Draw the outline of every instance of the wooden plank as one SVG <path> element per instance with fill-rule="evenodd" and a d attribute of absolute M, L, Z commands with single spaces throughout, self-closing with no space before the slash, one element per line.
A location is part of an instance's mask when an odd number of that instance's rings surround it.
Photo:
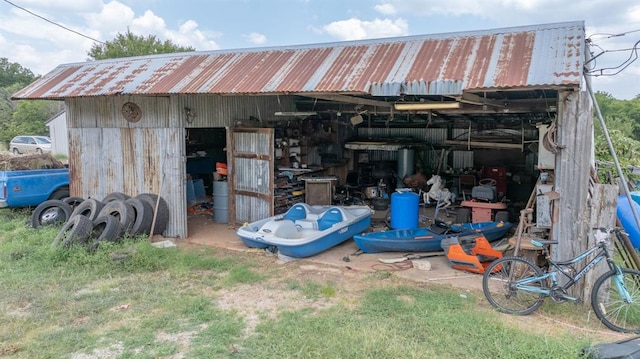
<path fill-rule="evenodd" d="M 593 185 L 593 196 L 591 201 L 590 216 L 590 225 L 589 229 L 602 227 L 607 228 L 615 226 L 617 202 L 618 187 L 613 185 L 601 184 L 597 183 Z M 608 270 L 608 268 L 603 261 L 584 276 L 582 297 L 586 305 L 590 305 L 590 296 L 591 290 L 595 281 L 600 276 Z M 596 245 L 594 238 L 590 232 L 587 238 L 587 243 L 586 247 L 589 248 Z M 586 259 L 591 260 L 593 256 Z"/>

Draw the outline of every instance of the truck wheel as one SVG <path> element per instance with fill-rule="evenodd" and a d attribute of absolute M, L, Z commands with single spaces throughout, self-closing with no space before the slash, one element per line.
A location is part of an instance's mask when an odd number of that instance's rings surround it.
<path fill-rule="evenodd" d="M 135 215 L 133 207 L 129 204 L 124 201 L 118 200 L 113 200 L 105 204 L 98 216 L 99 217 L 108 215 L 116 217 L 119 221 L 123 229 L 125 234 L 128 234 L 130 231 L 135 219 Z"/>
<path fill-rule="evenodd" d="M 134 210 L 135 216 L 134 222 L 129 232 L 130 236 L 136 236 L 142 234 L 149 234 L 153 218 L 153 209 L 149 203 L 138 198 L 131 198 L 125 201 L 125 202 L 132 206 Z"/>
<path fill-rule="evenodd" d="M 467 223 L 471 222 L 471 210 L 468 208 L 459 208 L 457 212 L 456 219 L 456 223 Z"/>
<path fill-rule="evenodd" d="M 115 217 L 111 216 L 101 216 L 93 221 L 93 227 L 91 233 L 91 237 L 95 239 L 95 242 L 105 241 L 114 242 L 118 241 L 121 237 L 123 233 L 122 227 L 119 220 Z"/>
<path fill-rule="evenodd" d="M 166 228 L 166 226 L 169 220 L 169 208 L 166 202 L 162 197 L 152 193 L 143 193 L 137 195 L 136 198 L 138 198 L 149 203 L 154 210 L 155 211 L 157 201 L 159 200 L 158 204 L 157 213 L 152 212 L 156 217 L 155 225 L 153 229 L 153 234 L 162 234 Z"/>
<path fill-rule="evenodd" d="M 49 199 L 62 200 L 65 198 L 68 198 L 70 195 L 69 189 L 67 188 L 60 188 L 58 189 L 52 193 Z"/>
<path fill-rule="evenodd" d="M 92 221 L 97 218 L 99 213 L 102 209 L 104 205 L 103 203 L 94 199 L 90 198 L 85 200 L 76 207 L 71 215 L 71 219 L 77 215 L 81 215 L 88 218 Z"/>
<path fill-rule="evenodd" d="M 51 245 L 53 250 L 62 247 L 68 247 L 75 243 L 82 244 L 86 243 L 92 229 L 92 221 L 85 216 L 75 216 L 63 226 Z"/>
<path fill-rule="evenodd" d="M 106 204 L 106 203 L 117 200 L 119 200 L 124 201 L 132 197 L 120 192 L 114 192 L 107 194 L 102 200 L 102 202 Z"/>
<path fill-rule="evenodd" d="M 33 211 L 30 224 L 33 228 L 37 228 L 41 226 L 53 225 L 57 223 L 66 222 L 71 216 L 72 210 L 71 206 L 60 200 L 47 200 L 36 207 Z"/>

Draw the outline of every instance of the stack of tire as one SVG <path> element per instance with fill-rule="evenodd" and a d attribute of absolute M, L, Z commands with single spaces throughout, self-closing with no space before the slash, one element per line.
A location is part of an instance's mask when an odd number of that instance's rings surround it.
<path fill-rule="evenodd" d="M 167 203 L 162 197 L 155 194 L 145 193 L 132 197 L 120 192 L 113 192 L 104 197 L 101 201 L 92 198 L 84 199 L 77 197 L 69 197 L 62 200 L 48 200 L 36 207 L 32 214 L 31 221 L 31 226 L 35 228 L 52 224 L 65 223 L 52 243 L 52 247 L 68 247 L 74 244 L 86 245 L 89 250 L 97 248 L 102 241 L 117 242 L 126 237 L 135 237 L 140 235 L 163 234 L 169 219 L 169 209 Z"/>

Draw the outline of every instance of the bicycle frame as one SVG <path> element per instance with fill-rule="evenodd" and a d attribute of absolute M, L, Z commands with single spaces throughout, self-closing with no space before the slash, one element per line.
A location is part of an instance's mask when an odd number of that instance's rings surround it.
<path fill-rule="evenodd" d="M 605 258 L 608 265 L 611 270 L 616 270 L 617 274 L 614 278 L 615 285 L 617 290 L 628 304 L 632 300 L 623 282 L 622 272 L 619 266 L 614 263 L 606 247 L 606 242 L 601 242 L 597 245 L 587 250 L 570 260 L 558 262 L 548 259 L 550 267 L 546 272 L 541 275 L 527 278 L 520 280 L 515 283 L 515 287 L 518 289 L 550 296 L 552 292 L 557 289 L 561 289 L 565 292 L 578 282 L 588 272 L 596 266 L 600 262 Z M 599 253 L 592 259 L 574 275 L 567 273 L 562 267 L 567 265 L 574 264 L 584 259 L 595 252 Z M 551 278 L 551 285 L 547 288 L 542 288 L 538 286 L 528 285 L 530 284 Z M 558 272 L 562 273 L 569 281 L 562 286 L 558 288 Z M 574 302 L 579 301 L 579 298 L 572 297 L 564 293 L 563 298 Z"/>

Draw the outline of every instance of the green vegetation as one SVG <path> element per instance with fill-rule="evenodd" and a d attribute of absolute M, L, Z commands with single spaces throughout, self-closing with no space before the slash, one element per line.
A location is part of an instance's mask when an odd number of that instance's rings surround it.
<path fill-rule="evenodd" d="M 640 95 L 631 100 L 618 100 L 614 98 L 608 93 L 596 93 L 596 98 L 613 144 L 616 151 L 616 155 L 625 172 L 626 176 L 633 181 L 638 181 L 640 177 L 636 175 L 632 175 L 631 170 L 626 167 L 630 165 L 640 166 Z M 608 145 L 598 118 L 594 116 L 595 130 L 595 154 L 597 160 L 605 162 L 612 162 L 613 158 L 609 150 Z M 607 178 L 610 172 L 615 178 L 617 174 L 614 166 L 603 166 L 599 172 L 599 176 L 602 181 L 609 182 Z"/>
<path fill-rule="evenodd" d="M 38 100 L 32 101 L 12 101 L 11 96 L 16 92 L 38 78 L 29 70 L 16 63 L 10 63 L 7 58 L 0 58 L 0 142 L 3 143 L 3 148 L 8 147 L 9 140 L 17 135 L 48 135 L 48 129 L 45 125 L 45 122 L 62 109 L 62 103 L 58 102 Z"/>
<path fill-rule="evenodd" d="M 10 63 L 7 58 L 0 58 L 0 138 L 1 148 L 7 148 L 10 140 L 17 135 L 49 135 L 49 129 L 44 125 L 48 120 L 64 109 L 63 101 L 27 100 L 15 101 L 11 100 L 11 96 L 29 84 L 37 80 L 39 76 L 34 75 L 32 71 L 23 67 L 17 63 Z M 91 60 L 169 53 L 194 51 L 194 48 L 179 46 L 168 40 L 163 42 L 152 35 L 146 37 L 134 34 L 128 30 L 125 34 L 117 34 L 114 39 L 103 44 L 95 43 L 87 54 Z"/>
<path fill-rule="evenodd" d="M 114 39 L 103 44 L 98 43 L 94 43 L 88 53 L 91 60 L 101 60 L 105 59 L 147 55 L 196 51 L 191 47 L 183 47 L 175 44 L 168 40 L 163 42 L 153 35 L 149 35 L 146 37 L 134 34 L 127 30 L 124 34 L 118 33 Z"/>
<path fill-rule="evenodd" d="M 92 255 L 79 247 L 54 251 L 49 247 L 59 228 L 46 227 L 36 230 L 26 226 L 30 213 L 26 210 L 1 210 L 0 215 L 0 307 L 0 354 L 13 358 L 111 357 L 161 358 L 165 357 L 216 358 L 506 358 L 577 357 L 580 350 L 593 340 L 576 332 L 573 326 L 548 325 L 540 317 L 521 318 L 499 314 L 489 307 L 482 294 L 441 286 L 403 282 L 393 276 L 365 275 L 350 279 L 348 285 L 337 283 L 320 275 L 312 279 L 295 275 L 286 280 L 280 279 L 285 271 L 296 270 L 296 262 L 275 266 L 272 258 L 251 252 L 229 253 L 211 248 L 183 244 L 176 248 L 157 249 L 142 239 L 103 245 Z M 554 304 L 539 309 L 549 317 L 581 327 L 573 318 L 585 318 L 585 311 Z M 264 304 L 274 301 L 271 308 Z"/>

